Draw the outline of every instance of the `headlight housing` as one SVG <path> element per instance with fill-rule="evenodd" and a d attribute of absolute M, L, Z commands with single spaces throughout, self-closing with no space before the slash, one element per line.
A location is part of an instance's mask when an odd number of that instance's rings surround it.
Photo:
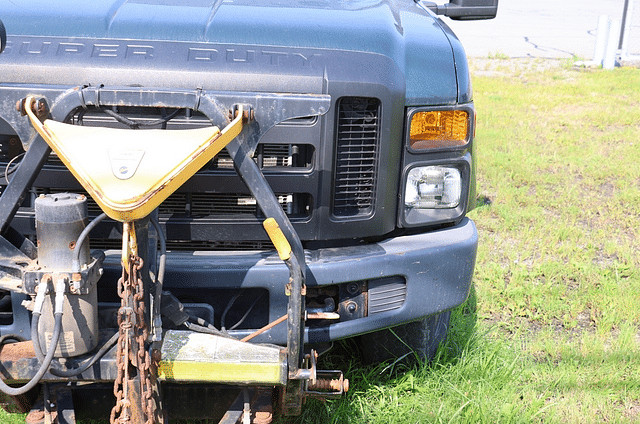
<path fill-rule="evenodd" d="M 403 168 L 398 219 L 398 226 L 406 228 L 423 226 L 433 226 L 459 222 L 466 213 L 470 196 L 475 196 L 475 174 L 473 168 L 473 137 L 475 129 L 475 110 L 472 103 L 467 104 L 429 107 L 411 107 L 406 110 Z"/>

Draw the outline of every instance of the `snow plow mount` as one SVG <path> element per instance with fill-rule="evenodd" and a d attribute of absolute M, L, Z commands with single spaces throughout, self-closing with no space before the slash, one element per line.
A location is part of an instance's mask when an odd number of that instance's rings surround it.
<path fill-rule="evenodd" d="M 23 138 L 27 152 L 0 201 L 0 287 L 34 300 L 24 303 L 46 321 L 52 320 L 39 312 L 49 296 L 53 315 L 65 316 L 62 305 L 73 297 L 86 296 L 91 315 L 97 313 L 96 284 L 102 273 L 102 257 L 91 258 L 79 253 L 93 222 L 73 235 L 77 250 L 60 262 L 55 258 L 42 265 L 42 251 L 25 240 L 15 243 L 15 231 L 8 225 L 52 148 L 105 213 L 96 220 L 107 217 L 124 223 L 128 235 L 123 242 L 123 276 L 130 279 L 132 266 L 144 271 L 145 250 L 137 248 L 138 233 L 145 233 L 150 225 L 159 228 L 152 215 L 153 210 L 222 149 L 226 148 L 241 179 L 245 182 L 268 219 L 265 228 L 289 270 L 289 281 L 282 284 L 289 298 L 287 313 L 281 320 L 287 320 L 287 347 L 258 345 L 216 334 L 205 334 L 161 329 L 160 306 L 162 302 L 162 277 L 140 285 L 141 290 L 126 302 L 139 295 L 145 299 L 139 306 L 121 305 L 119 319 L 126 314 L 132 325 L 141 328 L 137 338 L 121 331 L 116 348 L 127 346 L 135 353 L 144 353 L 152 360 L 147 386 L 138 380 L 142 391 L 131 390 L 129 395 L 142 397 L 145 391 L 154 391 L 125 413 L 125 420 L 137 416 L 163 423 L 162 404 L 156 382 L 194 382 L 232 385 L 281 387 L 283 412 L 288 415 L 300 414 L 305 396 L 332 397 L 348 391 L 348 382 L 339 371 L 317 371 L 315 351 L 304 356 L 303 343 L 305 312 L 305 259 L 300 239 L 259 168 L 251 158 L 262 134 L 278 123 L 295 117 L 324 114 L 329 110 L 330 98 L 322 95 L 247 95 L 226 108 L 230 113 L 222 119 L 221 106 L 232 99 L 229 94 L 180 91 L 155 93 L 99 87 L 83 87 L 57 97 L 50 108 L 46 98 L 24 97 L 16 106 L 29 119 L 38 136 Z M 105 329 L 93 329 L 89 337 L 96 339 L 82 350 L 68 351 L 58 346 L 56 332 L 66 334 L 66 323 L 61 330 L 53 330 L 53 337 L 7 345 L 0 356 L 6 382 L 18 382 L 32 379 L 43 368 L 41 349 L 54 351 L 54 368 L 44 363 L 44 373 L 38 377 L 44 386 L 70 380 L 109 381 L 119 379 L 113 344 L 107 349 L 103 339 L 115 340 L 117 335 L 104 336 Z M 83 127 L 60 122 L 75 108 L 123 103 L 122 97 L 128 105 L 147 105 L 149 100 L 175 107 L 193 107 L 211 118 L 212 122 L 227 122 L 222 130 L 214 126 L 201 130 L 122 130 Z M 50 199 L 47 194 L 46 200 L 58 207 L 76 208 L 74 196 Z M 179 155 L 162 155 L 163 146 L 177 139 L 182 147 Z M 34 353 L 16 357 L 11 350 L 14 346 Z M 74 223 L 87 221 L 86 212 L 74 218 Z M 88 356 L 96 359 L 88 367 L 83 359 Z M 138 362 L 131 365 L 141 370 L 145 367 Z M 136 316 L 136 309 L 147 311 Z M 56 299 L 48 295 L 55 290 Z M 23 394 L 8 393 L 15 398 Z M 87 335 L 79 330 L 81 339 Z"/>

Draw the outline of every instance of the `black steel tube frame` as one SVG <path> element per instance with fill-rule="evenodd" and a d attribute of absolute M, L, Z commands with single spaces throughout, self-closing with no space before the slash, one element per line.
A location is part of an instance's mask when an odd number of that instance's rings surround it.
<path fill-rule="evenodd" d="M 51 150 L 47 143 L 39 136 L 31 143 L 30 147 L 27 151 L 13 177 L 9 182 L 0 199 L 0 235 L 5 236 L 6 233 L 16 212 L 24 200 L 29 189 L 35 180 L 40 170 L 49 156 Z"/>
<path fill-rule="evenodd" d="M 238 104 L 247 105 L 251 108 L 254 120 L 246 126 L 241 135 L 228 144 L 227 149 L 234 162 L 235 169 L 254 196 L 258 205 L 266 216 L 274 218 L 292 247 L 293 256 L 286 263 L 290 270 L 290 295 L 288 309 L 288 346 L 289 378 L 296 379 L 306 378 L 301 369 L 302 362 L 304 305 L 303 290 L 306 273 L 306 263 L 301 241 L 258 166 L 251 158 L 263 134 L 278 123 L 293 118 L 322 115 L 329 111 L 331 99 L 329 95 L 305 95 L 287 94 L 208 92 L 201 90 L 149 90 L 127 87 L 79 87 L 63 89 L 43 86 L 41 92 L 35 87 L 25 88 L 18 86 L 0 86 L 0 95 L 18 100 L 36 92 L 37 96 L 50 99 L 51 118 L 58 121 L 64 121 L 79 108 L 119 105 L 124 106 L 190 108 L 202 112 L 216 125 L 223 127 L 229 122 L 229 112 Z M 16 124 L 14 129 L 21 139 L 27 152 L 12 180 L 0 199 L 0 229 L 6 230 L 29 189 L 49 155 L 50 148 L 39 135 L 33 138 L 33 131 L 14 117 L 6 121 Z"/>

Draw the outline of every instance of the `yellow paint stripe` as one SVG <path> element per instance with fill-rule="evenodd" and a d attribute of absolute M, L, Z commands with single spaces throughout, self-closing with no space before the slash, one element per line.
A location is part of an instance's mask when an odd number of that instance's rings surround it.
<path fill-rule="evenodd" d="M 222 363 L 186 361 L 161 361 L 159 365 L 158 376 L 160 379 L 176 381 L 193 381 L 227 383 L 278 384 L 282 384 L 281 377 L 281 367 L 279 364 L 257 363 Z"/>

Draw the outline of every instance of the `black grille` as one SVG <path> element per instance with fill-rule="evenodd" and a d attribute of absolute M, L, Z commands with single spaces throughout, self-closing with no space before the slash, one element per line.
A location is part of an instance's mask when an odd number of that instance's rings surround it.
<path fill-rule="evenodd" d="M 348 97 L 339 100 L 336 157 L 336 169 L 333 212 L 335 216 L 358 216 L 372 213 L 375 201 L 375 191 L 378 162 L 380 132 L 379 128 L 380 100 L 372 98 Z"/>
<path fill-rule="evenodd" d="M 261 213 L 256 201 L 252 196 L 245 194 L 190 193 L 173 193 L 159 207 L 159 217 L 188 218 L 211 218 L 232 216 L 236 219 L 242 216 L 253 217 L 260 217 Z M 305 218 L 309 216 L 311 199 L 308 194 L 290 193 L 288 194 L 276 194 L 277 199 L 285 212 L 292 218 Z M 65 189 L 50 189 L 34 188 L 35 195 L 63 192 L 72 192 L 86 195 L 88 210 L 90 217 L 98 216 L 102 211 L 92 198 L 85 192 L 81 190 Z"/>
<path fill-rule="evenodd" d="M 272 243 L 268 241 L 220 241 L 198 240 L 166 240 L 166 246 L 168 250 L 177 251 L 215 251 L 254 250 L 271 250 L 275 248 Z M 122 248 L 122 242 L 121 238 L 102 238 L 90 237 L 91 249 L 96 249 L 107 250 L 111 249 L 118 250 Z M 0 324 L 2 321 L 2 316 L 0 311 Z"/>

